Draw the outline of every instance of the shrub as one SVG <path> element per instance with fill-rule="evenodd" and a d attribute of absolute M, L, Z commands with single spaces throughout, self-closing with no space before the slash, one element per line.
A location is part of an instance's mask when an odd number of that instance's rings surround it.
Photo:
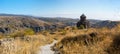
<path fill-rule="evenodd" d="M 77 28 L 79 29 L 85 29 L 84 25 L 80 25 L 81 26 Z"/>
<path fill-rule="evenodd" d="M 15 32 L 8 35 L 10 37 L 22 37 L 28 35 L 32 35 L 36 33 L 31 29 L 23 29 L 25 30 L 20 30 Z"/>
<path fill-rule="evenodd" d="M 7 35 L 10 37 L 21 37 L 25 36 L 25 33 L 22 31 L 15 31 L 17 32 Z"/>
<path fill-rule="evenodd" d="M 61 35 L 64 35 L 68 32 L 66 30 L 61 30 Z"/>
<path fill-rule="evenodd" d="M 72 30 L 77 30 L 77 27 L 72 27 Z"/>
<path fill-rule="evenodd" d="M 32 35 L 36 33 L 31 29 L 25 29 L 24 31 L 25 35 Z"/>

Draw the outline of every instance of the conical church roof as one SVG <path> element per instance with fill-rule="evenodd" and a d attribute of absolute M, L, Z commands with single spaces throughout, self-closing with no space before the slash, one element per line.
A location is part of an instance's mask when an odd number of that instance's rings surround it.
<path fill-rule="evenodd" d="M 85 18 L 87 17 L 83 14 L 79 17 L 81 18 Z"/>

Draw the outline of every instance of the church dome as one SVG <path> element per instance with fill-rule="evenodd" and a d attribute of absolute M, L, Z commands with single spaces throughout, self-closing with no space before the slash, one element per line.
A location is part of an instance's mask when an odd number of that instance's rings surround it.
<path fill-rule="evenodd" d="M 81 18 L 85 18 L 87 17 L 83 14 L 79 17 Z"/>

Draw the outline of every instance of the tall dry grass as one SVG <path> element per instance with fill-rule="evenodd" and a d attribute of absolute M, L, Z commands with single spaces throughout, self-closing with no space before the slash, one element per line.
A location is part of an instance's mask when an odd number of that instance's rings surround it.
<path fill-rule="evenodd" d="M 30 30 L 24 30 L 18 31 L 12 34 L 6 35 L 8 36 L 3 36 L 0 40 L 0 54 L 37 54 L 38 52 L 39 50 L 40 52 L 40 46 L 44 46 L 43 45 L 51 43 L 53 41 L 53 37 L 47 36 L 49 35 L 44 35 L 40 33 L 38 34 L 34 34 L 34 32 L 33 31 L 29 29 Z M 46 32 L 45 34 L 47 34 Z"/>
<path fill-rule="evenodd" d="M 75 29 L 65 30 L 66 32 L 63 38 L 61 38 L 61 39 L 58 43 L 54 45 L 53 49 L 57 49 L 58 52 L 59 50 L 59 53 L 64 54 L 120 54 L 120 43 L 119 45 L 120 39 L 120 32 L 119 28 L 120 30 L 120 25 L 116 26 L 116 27 L 111 29 L 105 28 L 100 28 L 94 29 L 96 28 L 91 28 L 87 30 L 79 30 Z M 55 51 L 57 50 L 53 50 Z"/>
<path fill-rule="evenodd" d="M 0 36 L 1 40 L 0 41 L 0 54 L 37 54 L 38 51 L 40 51 L 40 46 L 42 46 L 46 44 L 50 44 L 54 39 L 59 41 L 55 44 L 53 48 L 60 52 L 60 53 L 65 54 L 118 54 L 120 53 L 119 51 L 120 47 L 119 49 L 120 43 L 119 45 L 120 38 L 119 40 L 120 34 L 120 27 L 119 25 L 114 28 L 110 29 L 106 28 L 100 28 L 94 29 L 96 28 L 90 28 L 86 30 L 87 29 L 80 30 L 75 27 L 67 27 L 64 29 L 59 29 L 53 32 L 54 31 L 43 31 L 36 34 L 33 34 L 35 33 L 31 30 L 28 30 L 24 32 L 24 30 L 8 35 L 8 37 L 4 37 Z"/>

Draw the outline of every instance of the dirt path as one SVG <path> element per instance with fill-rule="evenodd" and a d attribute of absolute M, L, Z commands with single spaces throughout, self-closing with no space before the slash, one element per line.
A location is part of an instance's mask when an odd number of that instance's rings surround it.
<path fill-rule="evenodd" d="M 54 54 L 54 51 L 51 50 L 51 46 L 52 46 L 58 41 L 54 40 L 53 43 L 45 45 L 46 46 L 41 46 L 40 49 L 41 49 L 38 54 Z"/>

